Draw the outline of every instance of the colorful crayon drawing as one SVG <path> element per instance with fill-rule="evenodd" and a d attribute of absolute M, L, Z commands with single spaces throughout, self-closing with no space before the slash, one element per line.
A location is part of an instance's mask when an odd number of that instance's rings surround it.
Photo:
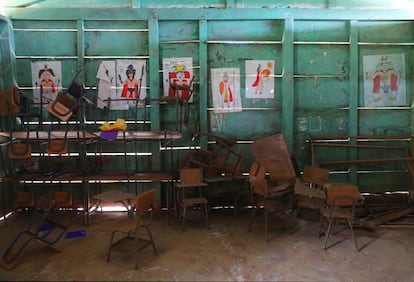
<path fill-rule="evenodd" d="M 270 60 L 248 60 L 245 62 L 246 74 L 246 98 L 254 98 L 252 99 L 261 98 L 274 98 L 274 61 Z"/>
<path fill-rule="evenodd" d="M 405 71 L 404 54 L 391 54 L 389 55 L 372 55 L 363 57 L 364 83 L 364 101 L 366 107 L 403 106 L 406 106 L 406 84 Z"/>
<path fill-rule="evenodd" d="M 217 113 L 238 112 L 242 111 L 242 106 L 240 92 L 240 68 L 212 68 L 211 71 L 212 93 L 213 97 L 214 112 Z"/>
<path fill-rule="evenodd" d="M 39 106 L 41 96 L 43 99 L 43 105 L 47 104 L 50 100 L 54 100 L 59 92 L 62 88 L 61 61 L 39 61 L 31 63 L 32 78 L 33 92 L 33 96 L 35 100 L 35 104 Z"/>

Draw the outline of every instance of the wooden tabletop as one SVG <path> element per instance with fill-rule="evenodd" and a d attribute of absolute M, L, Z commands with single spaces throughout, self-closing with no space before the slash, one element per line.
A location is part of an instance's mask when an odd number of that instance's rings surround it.
<path fill-rule="evenodd" d="M 68 131 L 60 130 L 54 130 L 50 131 L 15 131 L 11 132 L 1 131 L 0 136 L 11 138 L 10 137 L 17 139 L 42 140 L 55 139 L 64 139 L 66 133 L 66 139 L 100 139 L 101 132 L 91 132 L 83 130 L 72 130 Z M 118 131 L 116 140 L 124 140 L 124 135 L 126 140 L 153 140 L 174 139 L 178 139 L 182 137 L 182 134 L 178 132 L 172 131 Z"/>
<path fill-rule="evenodd" d="M 114 181 L 125 181 L 123 182 L 131 181 L 135 182 L 172 181 L 176 178 L 174 173 L 159 171 L 135 172 L 119 172 L 107 171 L 109 172 L 94 173 L 83 175 L 78 172 L 69 173 L 71 172 L 51 174 L 33 173 L 19 174 L 11 176 L 4 176 L 2 179 L 3 182 L 12 181 L 45 182 L 57 182 L 61 181 L 70 182 L 91 182 Z"/>

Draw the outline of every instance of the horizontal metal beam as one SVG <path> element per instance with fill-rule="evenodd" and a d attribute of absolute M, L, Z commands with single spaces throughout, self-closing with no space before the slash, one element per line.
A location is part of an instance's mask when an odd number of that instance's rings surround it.
<path fill-rule="evenodd" d="M 376 164 L 384 163 L 403 162 L 407 162 L 414 161 L 414 157 L 404 157 L 400 158 L 394 158 L 374 159 L 370 159 L 352 160 L 336 161 L 318 162 L 318 163 L 321 167 L 324 166 L 335 166 L 348 165 L 369 164 L 371 163 Z"/>
<path fill-rule="evenodd" d="M 318 143 L 317 142 L 313 143 L 314 146 L 325 147 L 337 147 L 356 148 L 375 149 L 397 150 L 404 150 L 408 149 L 406 147 L 398 146 L 387 146 L 371 145 L 345 144 L 341 143 L 337 144 L 333 143 Z"/>
<path fill-rule="evenodd" d="M 339 10 L 335 9 L 290 9 L 268 8 L 220 8 L 198 9 L 190 8 L 176 9 L 160 8 L 158 9 L 138 8 L 49 8 L 46 10 L 43 8 L 6 8 L 4 12 L 6 16 L 14 20 L 72 20 L 76 19 L 91 20 L 146 20 L 150 19 L 169 20 L 235 20 L 239 19 L 248 20 L 264 20 L 293 18 L 296 20 L 358 20 L 362 21 L 401 20 L 412 20 L 414 16 L 411 9 L 399 10 L 395 9 L 343 9 Z"/>

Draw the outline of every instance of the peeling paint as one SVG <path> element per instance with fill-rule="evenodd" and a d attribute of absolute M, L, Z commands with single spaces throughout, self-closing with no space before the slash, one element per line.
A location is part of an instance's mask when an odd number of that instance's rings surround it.
<path fill-rule="evenodd" d="M 310 131 L 321 131 L 322 127 L 321 122 L 322 121 L 320 116 L 315 116 L 317 117 L 310 117 L 309 121 L 310 127 Z"/>
<path fill-rule="evenodd" d="M 298 118 L 298 125 L 297 127 L 298 131 L 302 132 L 306 132 L 307 130 L 308 119 L 303 117 L 302 118 Z"/>

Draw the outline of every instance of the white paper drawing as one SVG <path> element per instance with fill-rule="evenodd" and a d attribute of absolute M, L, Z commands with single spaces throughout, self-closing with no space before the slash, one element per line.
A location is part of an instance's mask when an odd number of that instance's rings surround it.
<path fill-rule="evenodd" d="M 213 98 L 214 112 L 219 113 L 238 112 L 242 111 L 242 108 L 240 92 L 240 68 L 212 68 L 211 71 L 212 94 Z"/>
<path fill-rule="evenodd" d="M 180 58 L 163 58 L 162 62 L 163 66 L 163 78 L 164 96 L 168 96 L 173 97 L 176 95 L 175 90 L 171 86 L 171 84 L 189 86 L 193 77 L 193 63 L 191 57 L 184 57 Z M 184 99 L 188 99 L 190 92 L 185 90 L 178 90 L 178 96 Z M 193 98 L 191 95 L 188 102 L 192 102 Z"/>
<path fill-rule="evenodd" d="M 274 60 L 247 60 L 245 63 L 246 80 L 245 84 L 246 90 L 246 98 L 254 98 L 252 99 L 261 98 L 274 98 L 274 92 L 275 87 L 274 82 Z"/>
<path fill-rule="evenodd" d="M 115 65 L 115 61 L 102 61 L 99 66 L 98 71 L 96 77 L 99 81 L 98 88 L 98 92 L 97 107 L 102 109 L 108 107 L 113 110 L 117 109 L 120 110 L 125 109 L 123 104 L 118 105 L 120 101 L 116 101 L 116 86 Z"/>
<path fill-rule="evenodd" d="M 390 54 L 388 55 L 375 55 L 363 56 L 364 86 L 364 101 L 366 107 L 403 106 L 406 105 L 406 86 L 405 69 L 404 54 Z"/>
<path fill-rule="evenodd" d="M 117 86 L 117 99 L 126 104 L 130 106 L 135 106 L 136 102 L 136 99 L 141 100 L 146 97 L 146 79 L 145 70 L 146 60 L 116 60 Z"/>
<path fill-rule="evenodd" d="M 50 100 L 54 100 L 61 89 L 62 91 L 62 78 L 61 61 L 38 61 L 31 63 L 32 80 L 33 92 L 33 97 L 35 101 L 35 105 L 39 105 L 40 101 L 40 97 L 42 97 L 43 104 L 46 105 Z"/>

